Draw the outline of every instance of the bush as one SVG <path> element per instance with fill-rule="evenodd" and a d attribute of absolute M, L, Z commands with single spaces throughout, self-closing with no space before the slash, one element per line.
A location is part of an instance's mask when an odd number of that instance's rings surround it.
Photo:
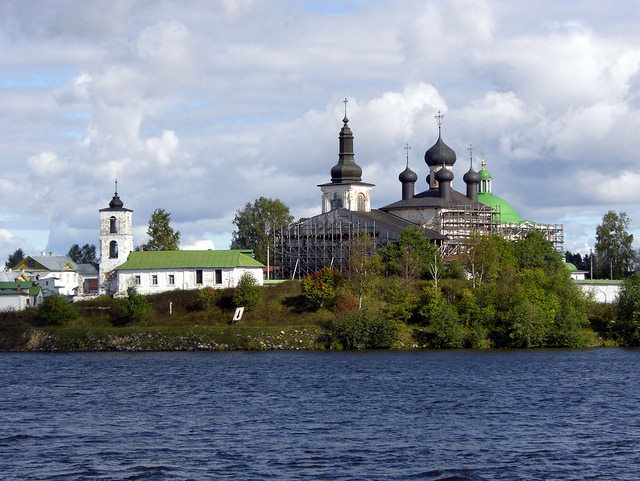
<path fill-rule="evenodd" d="M 124 300 L 122 308 L 124 316 L 126 321 L 137 322 L 145 318 L 152 310 L 150 303 L 143 295 L 138 294 L 134 287 L 129 287 L 127 291 L 128 297 Z"/>
<path fill-rule="evenodd" d="M 333 322 L 330 327 L 331 336 L 342 348 L 350 350 L 371 349 L 385 349 L 391 347 L 394 342 L 398 339 L 398 329 L 396 324 L 385 320 L 381 318 L 371 318 L 366 310 L 362 310 L 355 314 L 350 316 L 342 320 Z"/>
<path fill-rule="evenodd" d="M 236 307 L 243 307 L 249 312 L 255 309 L 262 300 L 262 290 L 257 281 L 253 276 L 248 273 L 244 273 L 241 277 L 236 288 L 235 288 L 233 296 L 233 302 Z"/>
<path fill-rule="evenodd" d="M 44 302 L 40 305 L 36 319 L 40 325 L 61 325 L 76 318 L 77 316 L 77 311 L 73 305 L 62 296 L 58 295 L 52 295 L 44 300 Z"/>
<path fill-rule="evenodd" d="M 198 296 L 198 301 L 202 309 L 208 312 L 213 305 L 214 305 L 216 297 L 216 292 L 212 287 L 208 287 L 199 291 Z"/>
<path fill-rule="evenodd" d="M 301 291 L 308 304 L 310 309 L 316 311 L 322 308 L 325 302 L 333 298 L 335 294 L 335 289 L 337 277 L 337 273 L 326 266 L 313 274 L 309 274 L 302 279 L 301 284 Z"/>

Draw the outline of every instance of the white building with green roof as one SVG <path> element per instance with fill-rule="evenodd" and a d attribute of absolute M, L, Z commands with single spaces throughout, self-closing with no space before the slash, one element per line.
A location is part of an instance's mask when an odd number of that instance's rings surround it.
<path fill-rule="evenodd" d="M 143 251 L 131 252 L 126 261 L 115 269 L 117 281 L 116 295 L 126 295 L 128 287 L 135 287 L 139 294 L 153 294 L 176 289 L 201 289 L 207 287 L 218 289 L 236 287 L 240 279 L 246 273 L 255 278 L 259 286 L 263 284 L 263 264 L 252 258 L 251 251 L 237 250 L 195 250 L 193 251 Z"/>

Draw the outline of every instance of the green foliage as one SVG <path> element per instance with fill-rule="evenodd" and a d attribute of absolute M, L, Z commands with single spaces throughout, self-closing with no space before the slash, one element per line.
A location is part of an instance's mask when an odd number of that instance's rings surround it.
<path fill-rule="evenodd" d="M 464 279 L 466 278 L 464 266 L 457 259 L 453 259 L 445 269 L 443 277 L 449 279 Z"/>
<path fill-rule="evenodd" d="M 158 208 L 152 214 L 149 221 L 147 233 L 149 240 L 144 246 L 145 250 L 153 251 L 174 250 L 179 250 L 180 236 L 180 232 L 173 229 L 170 224 L 171 218 L 171 213 L 165 211 L 164 209 Z"/>
<path fill-rule="evenodd" d="M 619 295 L 618 308 L 618 315 L 619 319 L 615 326 L 615 332 L 619 337 L 622 343 L 629 346 L 636 346 L 640 345 L 640 273 L 636 272 L 624 281 L 623 287 Z"/>
<path fill-rule="evenodd" d="M 278 199 L 268 199 L 264 197 L 260 197 L 252 203 L 246 203 L 243 209 L 236 211 L 233 223 L 237 229 L 232 233 L 231 249 L 252 249 L 256 259 L 264 264 L 267 264 L 267 249 L 273 229 L 289 225 L 293 220 L 293 216 L 290 215 L 289 208 Z"/>
<path fill-rule="evenodd" d="M 380 277 L 382 270 L 382 264 L 379 257 L 375 255 L 376 250 L 375 244 L 369 235 L 365 234 L 352 237 L 349 244 L 349 262 L 347 268 L 347 281 L 349 286 L 358 299 L 358 309 L 362 309 L 362 302 L 365 292 L 370 292 L 373 286 Z"/>
<path fill-rule="evenodd" d="M 517 263 L 514 252 L 514 245 L 497 235 L 493 235 L 485 236 L 473 233 L 467 241 L 467 257 L 466 266 L 471 278 L 473 287 L 480 286 L 486 281 L 493 282 L 499 277 L 499 273 L 510 266 L 515 267 Z"/>
<path fill-rule="evenodd" d="M 302 294 L 306 301 L 310 309 L 316 311 L 322 308 L 325 302 L 335 296 L 335 289 L 337 281 L 337 272 L 325 266 L 319 271 L 313 274 L 309 274 L 302 279 L 301 284 L 301 288 Z"/>
<path fill-rule="evenodd" d="M 423 228 L 416 226 L 409 226 L 402 232 L 397 241 L 386 246 L 381 253 L 382 259 L 386 265 L 389 273 L 400 275 L 405 281 L 405 286 L 408 286 L 410 281 L 417 279 L 429 272 L 437 251 L 437 247 L 426 239 Z"/>
<path fill-rule="evenodd" d="M 518 265 L 520 269 L 533 268 L 542 268 L 548 273 L 554 273 L 562 264 L 561 257 L 550 242 L 546 239 L 540 231 L 532 230 L 526 234 L 526 236 L 515 243 L 515 254 L 518 261 Z"/>
<path fill-rule="evenodd" d="M 433 287 L 427 287 L 419 298 L 417 310 L 417 318 L 419 323 L 427 327 L 428 338 L 430 346 L 434 348 L 460 348 L 464 346 L 465 340 L 465 330 L 459 318 L 455 307 L 447 302 L 439 288 Z"/>
<path fill-rule="evenodd" d="M 378 317 L 371 317 L 366 309 L 363 309 L 354 314 L 333 322 L 330 326 L 331 337 L 344 349 L 352 350 L 371 349 L 385 349 L 391 347 L 394 342 L 398 339 L 398 326 L 394 323 Z"/>
<path fill-rule="evenodd" d="M 134 287 L 129 287 L 127 290 L 128 297 L 124 301 L 122 307 L 122 311 L 124 315 L 124 320 L 131 322 L 138 322 L 142 320 L 152 312 L 151 305 L 145 296 L 138 294 Z M 118 325 L 118 322 L 114 323 Z"/>
<path fill-rule="evenodd" d="M 5 268 L 8 269 L 12 268 L 15 266 L 25 258 L 25 255 L 21 248 L 17 248 L 13 253 L 9 255 L 6 262 L 5 263 Z"/>
<path fill-rule="evenodd" d="M 67 257 L 68 257 L 78 264 L 82 264 L 97 263 L 96 246 L 92 244 L 86 244 L 81 247 L 77 244 L 73 244 L 67 253 Z"/>
<path fill-rule="evenodd" d="M 216 290 L 210 287 L 199 290 L 198 295 L 198 301 L 200 305 L 203 310 L 209 311 L 215 303 L 216 297 Z"/>
<path fill-rule="evenodd" d="M 57 326 L 62 325 L 76 318 L 78 314 L 76 308 L 62 296 L 58 295 L 53 295 L 46 298 L 43 303 L 39 306 L 36 318 L 39 325 L 52 326 Z"/>
<path fill-rule="evenodd" d="M 245 272 L 241 277 L 234 291 L 233 298 L 233 302 L 236 307 L 244 307 L 247 312 L 253 311 L 260 303 L 262 299 L 262 288 L 258 285 L 258 281 L 250 274 Z"/>
<path fill-rule="evenodd" d="M 382 316 L 386 321 L 401 322 L 406 322 L 411 318 L 416 302 L 415 296 L 411 294 L 409 290 L 400 282 L 394 279 L 388 284 L 383 296 L 385 303 L 382 308 Z"/>
<path fill-rule="evenodd" d="M 596 227 L 595 261 L 594 274 L 595 278 L 609 278 L 620 279 L 628 272 L 636 259 L 636 254 L 632 247 L 633 239 L 633 235 L 628 232 L 630 220 L 625 211 L 619 214 L 612 210 L 603 215 L 602 223 Z"/>

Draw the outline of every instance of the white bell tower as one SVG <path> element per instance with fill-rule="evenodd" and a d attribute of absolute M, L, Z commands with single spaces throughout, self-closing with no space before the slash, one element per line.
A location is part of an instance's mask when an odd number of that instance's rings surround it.
<path fill-rule="evenodd" d="M 114 268 L 126 262 L 129 253 L 133 251 L 132 216 L 132 210 L 124 208 L 117 191 L 117 179 L 115 185 L 115 192 L 108 208 L 100 209 L 100 233 L 99 237 L 100 249 L 99 280 L 100 293 L 102 294 L 110 292 L 111 278 Z"/>

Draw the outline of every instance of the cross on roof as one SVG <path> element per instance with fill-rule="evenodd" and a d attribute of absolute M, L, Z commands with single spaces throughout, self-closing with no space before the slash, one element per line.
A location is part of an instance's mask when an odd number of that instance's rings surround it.
<path fill-rule="evenodd" d="M 407 142 L 404 148 L 406 155 L 406 164 L 408 168 L 409 160 L 409 151 L 411 148 L 409 144 Z"/>

